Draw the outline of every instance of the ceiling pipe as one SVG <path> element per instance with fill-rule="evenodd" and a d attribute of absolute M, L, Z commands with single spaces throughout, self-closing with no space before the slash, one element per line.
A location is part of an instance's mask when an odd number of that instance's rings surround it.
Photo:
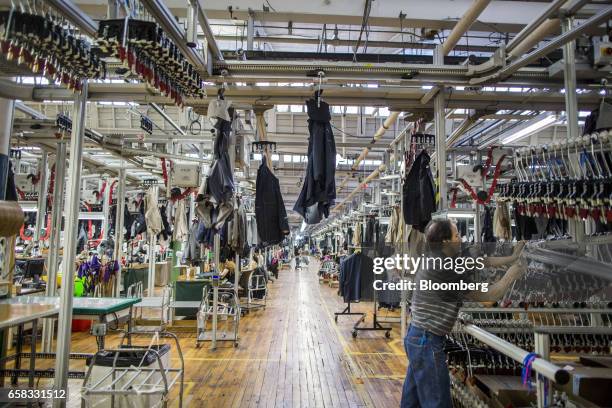
<path fill-rule="evenodd" d="M 484 116 L 485 112 L 481 111 L 478 111 L 464 119 L 461 123 L 451 134 L 446 141 L 446 146 L 452 146 L 456 142 L 458 138 L 466 132 L 480 119 Z"/>
<path fill-rule="evenodd" d="M 393 41 L 384 41 L 368 40 L 368 46 L 373 48 L 408 49 L 435 49 L 436 44 L 430 43 L 407 42 Z M 318 38 L 309 38 L 290 36 L 258 36 L 253 39 L 261 43 L 284 44 L 308 44 L 317 45 L 322 41 Z M 478 52 L 494 52 L 498 48 L 493 46 L 473 45 L 456 45 L 453 49 L 457 51 Z M 327 45 L 339 47 L 344 46 L 354 46 L 354 40 L 338 39 L 326 39 Z M 220 41 L 234 41 L 245 37 L 241 35 L 222 35 L 215 38 Z"/>
<path fill-rule="evenodd" d="M 510 52 L 525 40 L 529 37 L 531 37 L 534 31 L 539 29 L 542 24 L 548 19 L 556 14 L 559 9 L 565 4 L 567 0 L 554 0 L 549 6 L 542 14 L 537 17 L 522 29 L 506 46 L 506 52 Z"/>
<path fill-rule="evenodd" d="M 201 27 L 207 41 L 207 45 L 214 59 L 220 61 L 224 61 L 223 53 L 221 51 L 217 43 L 211 27 L 207 16 L 204 10 L 204 0 L 194 0 L 197 4 L 198 11 L 197 15 L 200 26 Z"/>
<path fill-rule="evenodd" d="M 160 106 L 155 103 L 151 103 L 149 104 L 170 126 L 173 128 L 182 136 L 186 136 L 186 132 L 175 122 L 174 122 Z"/>
<path fill-rule="evenodd" d="M 24 101 L 30 101 L 34 100 L 34 85 L 28 85 L 20 84 L 10 80 L 4 79 L 0 79 L 0 97 L 6 99 L 18 99 Z"/>
<path fill-rule="evenodd" d="M 373 137 L 370 142 L 370 146 L 365 147 L 353 164 L 351 168 L 352 171 L 356 171 L 359 165 L 366 157 L 369 154 L 371 146 L 375 144 L 386 132 L 390 127 L 391 125 L 395 123 L 401 112 L 397 111 L 392 111 L 380 127 L 375 133 Z M 350 174 L 345 177 L 337 188 L 337 193 L 341 192 L 351 176 Z"/>
<path fill-rule="evenodd" d="M 386 165 L 382 164 L 371 173 L 350 193 L 343 199 L 340 203 L 333 207 L 332 212 L 335 212 L 341 209 L 347 202 L 349 200 L 360 191 L 367 186 L 367 184 L 380 176 L 380 174 L 386 170 Z"/>
<path fill-rule="evenodd" d="M 450 51 L 454 48 L 464 34 L 468 31 L 472 24 L 476 21 L 478 17 L 490 3 L 490 0 L 475 0 L 469 8 L 453 28 L 449 35 L 442 45 L 442 51 L 444 56 L 448 55 Z"/>
<path fill-rule="evenodd" d="M 543 39 L 547 36 L 551 35 L 557 32 L 560 26 L 560 21 L 557 17 L 553 19 L 548 19 L 543 22 L 524 38 L 524 40 L 514 46 L 507 54 L 509 58 L 515 59 L 523 55 L 529 51 Z"/>
<path fill-rule="evenodd" d="M 153 151 L 149 150 L 144 150 L 122 147 L 121 150 L 122 155 L 141 156 L 150 156 L 162 158 L 165 158 L 182 161 L 187 161 L 199 163 L 204 164 L 210 164 L 210 160 L 207 160 L 193 157 L 175 154 L 158 152 Z M 112 148 L 115 149 L 114 145 Z"/>
<path fill-rule="evenodd" d="M 187 11 L 186 36 L 186 45 L 191 48 L 197 48 L 198 14 L 198 3 L 192 0 L 188 0 Z"/>
<path fill-rule="evenodd" d="M 506 78 L 531 62 L 537 59 L 545 56 L 554 50 L 560 47 L 566 43 L 575 39 L 584 33 L 588 29 L 606 22 L 612 15 L 612 6 L 609 6 L 582 23 L 582 24 L 556 37 L 548 43 L 519 59 L 502 69 L 499 73 L 499 77 Z"/>

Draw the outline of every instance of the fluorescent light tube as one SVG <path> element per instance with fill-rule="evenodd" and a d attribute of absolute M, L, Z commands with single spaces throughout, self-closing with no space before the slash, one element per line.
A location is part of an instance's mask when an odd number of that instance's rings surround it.
<path fill-rule="evenodd" d="M 513 133 L 509 136 L 502 138 L 501 143 L 505 145 L 516 141 L 544 129 L 549 126 L 553 124 L 558 120 L 555 115 L 551 115 L 543 118 L 527 125 L 527 126 Z"/>

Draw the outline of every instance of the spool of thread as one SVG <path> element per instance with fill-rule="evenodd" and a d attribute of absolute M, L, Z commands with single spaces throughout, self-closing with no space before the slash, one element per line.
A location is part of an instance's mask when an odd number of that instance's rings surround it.
<path fill-rule="evenodd" d="M 0 236 L 5 237 L 9 237 L 18 233 L 24 222 L 24 215 L 23 211 L 17 202 L 13 201 L 0 201 Z"/>

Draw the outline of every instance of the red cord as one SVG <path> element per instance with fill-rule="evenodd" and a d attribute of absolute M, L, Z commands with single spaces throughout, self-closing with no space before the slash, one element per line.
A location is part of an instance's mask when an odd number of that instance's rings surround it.
<path fill-rule="evenodd" d="M 492 197 L 496 187 L 499 177 L 501 170 L 501 164 L 507 155 L 502 155 L 498 161 L 496 167 L 494 174 L 493 180 L 490 187 L 485 200 L 481 200 L 477 195 L 477 194 L 469 184 L 463 179 L 458 179 L 474 200 L 478 203 L 482 205 L 488 204 Z"/>
<path fill-rule="evenodd" d="M 164 184 L 167 188 L 168 186 L 168 177 L 166 165 L 166 159 L 162 157 L 161 159 L 162 171 L 162 175 L 164 182 Z"/>

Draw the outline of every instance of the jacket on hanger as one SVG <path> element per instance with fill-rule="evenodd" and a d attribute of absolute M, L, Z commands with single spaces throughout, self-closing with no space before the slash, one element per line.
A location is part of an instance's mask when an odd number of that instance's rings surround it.
<path fill-rule="evenodd" d="M 189 228 L 188 230 L 187 220 L 185 200 L 178 200 L 176 204 L 176 209 L 174 219 L 174 224 L 173 239 L 177 241 L 182 242 L 186 240 L 189 234 Z"/>
<path fill-rule="evenodd" d="M 493 228 L 495 237 L 507 241 L 511 241 L 512 237 L 511 225 L 509 211 L 507 202 L 503 201 L 498 201 L 494 214 L 493 219 Z"/>
<path fill-rule="evenodd" d="M 285 207 L 280 188 L 279 180 L 271 171 L 265 162 L 265 157 L 257 172 L 256 185 L 255 214 L 257 222 L 258 241 L 263 247 L 280 243 L 289 232 L 289 225 Z"/>
<path fill-rule="evenodd" d="M 416 158 L 410 170 L 403 183 L 403 212 L 404 222 L 423 232 L 425 228 L 432 218 L 431 215 L 436 209 L 434 182 L 430 167 L 430 156 L 424 149 Z"/>
<path fill-rule="evenodd" d="M 224 203 L 231 199 L 234 191 L 234 183 L 232 169 L 228 152 L 230 143 L 231 122 L 222 119 L 218 119 L 215 125 L 216 133 L 216 138 L 214 143 L 213 150 L 215 160 L 210 169 L 207 184 L 207 193 L 209 193 L 215 204 L 219 204 Z"/>
<path fill-rule="evenodd" d="M 331 117 L 328 104 L 322 101 L 318 107 L 316 99 L 311 99 L 306 102 L 308 114 L 309 143 L 308 148 L 308 162 L 303 185 L 293 210 L 304 216 L 306 224 L 317 224 L 324 216 L 328 217 L 330 208 L 333 204 L 336 197 L 335 177 L 336 159 L 336 149 L 334 137 L 330 123 Z"/>
<path fill-rule="evenodd" d="M 188 233 L 187 244 L 185 248 L 184 256 L 187 261 L 191 261 L 193 263 L 199 262 L 201 258 L 201 251 L 200 244 L 197 240 L 197 235 L 199 227 L 199 222 L 193 222 L 190 228 Z"/>
<path fill-rule="evenodd" d="M 160 233 L 162 230 L 162 220 L 159 208 L 158 207 L 158 200 L 156 196 L 156 188 L 150 188 L 147 192 L 145 196 L 145 216 L 147 232 L 149 233 L 156 234 Z"/>
<path fill-rule="evenodd" d="M 372 300 L 374 296 L 373 282 L 374 280 L 373 265 L 373 261 L 370 257 L 358 252 L 346 258 L 341 262 L 339 278 L 339 291 L 345 302 L 353 302 L 363 300 Z"/>

